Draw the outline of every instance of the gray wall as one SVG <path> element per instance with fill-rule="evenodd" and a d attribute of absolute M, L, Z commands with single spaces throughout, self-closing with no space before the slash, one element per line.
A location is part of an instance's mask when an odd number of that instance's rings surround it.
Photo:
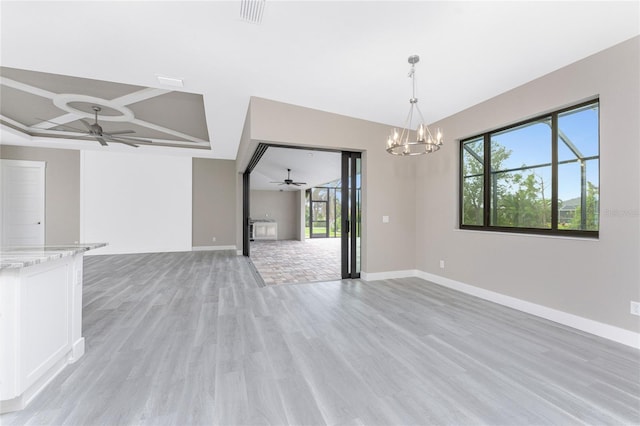
<path fill-rule="evenodd" d="M 234 160 L 225 160 L 193 158 L 192 169 L 193 176 L 192 191 L 192 243 L 194 247 L 211 246 L 234 246 L 236 235 L 236 166 Z M 211 241 L 214 236 L 216 241 Z"/>
<path fill-rule="evenodd" d="M 45 244 L 62 244 L 78 242 L 80 238 L 80 155 L 78 151 L 59 149 L 42 148 L 2 145 L 0 149 L 0 158 L 5 159 L 37 161 L 46 161 L 45 226 Z"/>
<path fill-rule="evenodd" d="M 639 116 L 640 70 L 639 48 L 640 38 L 636 38 L 573 64 L 434 124 L 444 129 L 448 141 L 442 150 L 417 166 L 417 178 L 420 183 L 416 188 L 416 269 L 636 332 L 640 331 L 640 318 L 629 314 L 631 300 L 640 301 L 639 245 L 640 233 Z M 492 233 L 458 229 L 458 206 L 459 140 L 477 134 L 585 100 L 600 95 L 600 155 L 601 211 L 599 240 Z M 446 269 L 439 269 L 439 259 L 445 260 Z"/>
<path fill-rule="evenodd" d="M 278 240 L 299 240 L 299 231 L 298 227 L 299 219 L 299 207 L 296 203 L 297 195 L 300 191 L 278 191 L 252 190 L 250 193 L 250 217 L 253 219 L 262 219 L 267 218 L 276 220 L 278 224 Z"/>

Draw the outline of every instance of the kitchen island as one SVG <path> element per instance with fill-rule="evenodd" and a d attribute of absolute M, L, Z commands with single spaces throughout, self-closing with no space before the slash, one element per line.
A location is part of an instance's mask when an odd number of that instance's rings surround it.
<path fill-rule="evenodd" d="M 0 413 L 23 409 L 66 365 L 77 361 L 84 353 L 84 339 L 82 335 L 82 302 L 83 256 L 86 251 L 107 245 L 104 243 L 4 248 L 0 251 Z"/>

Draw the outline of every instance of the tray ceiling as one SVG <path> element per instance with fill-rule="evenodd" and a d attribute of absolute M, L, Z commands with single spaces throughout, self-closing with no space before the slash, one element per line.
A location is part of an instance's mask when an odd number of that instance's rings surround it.
<path fill-rule="evenodd" d="M 135 136 L 137 145 L 163 146 L 185 148 L 210 149 L 209 139 L 202 95 L 68 76 L 4 67 L 0 67 L 0 123 L 31 136 L 67 139 L 71 138 L 85 140 L 89 143 L 98 143 L 95 139 L 86 135 L 86 124 L 95 122 L 94 107 L 99 107 L 98 121 L 105 133 L 127 131 L 133 131 L 126 136 Z"/>

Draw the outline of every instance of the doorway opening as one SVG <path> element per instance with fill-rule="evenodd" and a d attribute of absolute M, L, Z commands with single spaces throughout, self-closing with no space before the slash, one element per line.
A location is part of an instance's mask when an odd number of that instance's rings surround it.
<path fill-rule="evenodd" d="M 356 152 L 346 152 L 264 144 L 260 144 L 243 176 L 243 254 L 250 257 L 265 285 L 337 280 L 345 278 L 358 278 L 360 274 L 361 154 Z"/>

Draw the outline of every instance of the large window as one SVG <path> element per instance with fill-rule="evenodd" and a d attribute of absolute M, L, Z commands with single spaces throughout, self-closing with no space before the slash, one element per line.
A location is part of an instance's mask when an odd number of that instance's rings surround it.
<path fill-rule="evenodd" d="M 599 228 L 599 101 L 594 100 L 505 128 L 480 135 L 461 141 L 460 220 L 460 228 L 597 237 Z"/>

